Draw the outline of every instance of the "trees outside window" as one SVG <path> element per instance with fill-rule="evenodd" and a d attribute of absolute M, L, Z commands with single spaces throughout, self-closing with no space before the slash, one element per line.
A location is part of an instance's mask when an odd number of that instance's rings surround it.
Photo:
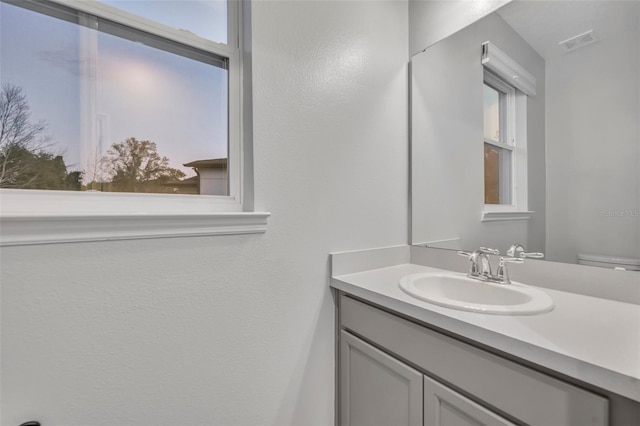
<path fill-rule="evenodd" d="M 123 142 L 112 144 L 107 153 L 102 159 L 101 164 L 108 178 L 108 185 L 102 190 L 122 192 L 144 192 L 148 193 L 171 192 L 167 185 L 171 181 L 177 181 L 187 176 L 182 171 L 169 167 L 169 159 L 159 154 L 155 143 L 147 140 L 141 141 L 132 137 Z"/>
<path fill-rule="evenodd" d="M 47 124 L 43 121 L 32 121 L 30 107 L 21 87 L 7 83 L 2 85 L 0 96 L 0 188 L 67 190 L 81 190 L 82 173 L 78 171 L 68 171 L 62 155 L 47 151 L 51 148 L 51 138 L 47 133 Z"/>

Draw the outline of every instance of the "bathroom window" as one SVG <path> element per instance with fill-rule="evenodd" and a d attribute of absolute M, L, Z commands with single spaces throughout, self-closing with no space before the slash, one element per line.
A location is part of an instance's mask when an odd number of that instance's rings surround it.
<path fill-rule="evenodd" d="M 512 159 L 515 146 L 515 89 L 486 70 L 484 78 L 483 93 L 484 129 L 484 194 L 485 204 L 492 205 L 512 205 L 513 178 L 513 163 Z"/>
<path fill-rule="evenodd" d="M 248 209 L 243 202 L 243 155 L 250 134 L 243 132 L 243 99 L 250 99 L 249 92 L 242 92 L 243 57 L 241 53 L 241 21 L 243 2 L 222 0 L 162 1 L 121 0 L 0 0 L 0 75 L 2 86 L 0 112 L 0 190 L 3 217 L 19 215 L 64 216 L 103 215 L 172 215 L 223 212 L 241 212 Z"/>
<path fill-rule="evenodd" d="M 23 0 L 2 2 L 2 108 L 0 112 L 4 117 L 0 156 L 4 168 L 0 174 L 0 188 L 180 194 L 229 195 L 229 108 L 236 108 L 229 95 L 232 56 L 225 50 L 227 38 L 227 3 L 218 1 L 119 1 L 83 2 L 96 10 L 79 10 L 66 7 L 72 2 L 57 3 Z M 138 20 L 173 37 L 148 32 Z M 115 21 L 114 13 L 127 18 Z"/>
<path fill-rule="evenodd" d="M 531 216 L 527 208 L 527 134 L 526 117 L 527 95 L 490 71 L 485 68 L 483 86 L 484 150 L 484 204 L 483 221 L 527 219 Z"/>

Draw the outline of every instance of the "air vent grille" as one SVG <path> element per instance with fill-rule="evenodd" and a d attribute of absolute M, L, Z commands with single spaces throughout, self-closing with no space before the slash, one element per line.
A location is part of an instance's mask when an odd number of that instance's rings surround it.
<path fill-rule="evenodd" d="M 569 52 L 598 41 L 597 37 L 593 30 L 590 30 L 586 32 L 570 38 L 559 43 L 560 47 L 566 52 Z"/>

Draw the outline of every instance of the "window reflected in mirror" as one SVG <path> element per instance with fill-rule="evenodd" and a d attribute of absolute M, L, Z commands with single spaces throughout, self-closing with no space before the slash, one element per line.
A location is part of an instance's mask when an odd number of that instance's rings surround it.
<path fill-rule="evenodd" d="M 513 137 L 514 131 L 515 103 L 513 99 L 515 95 L 515 89 L 493 74 L 485 71 L 483 90 L 484 161 L 484 205 L 508 205 L 512 204 L 513 163 L 512 158 L 515 141 Z"/>
<path fill-rule="evenodd" d="M 509 189 L 511 186 L 511 180 L 509 171 L 511 168 L 511 151 L 507 150 L 485 143 L 484 148 L 484 185 L 485 189 L 484 204 L 511 204 L 511 192 Z"/>
<path fill-rule="evenodd" d="M 500 141 L 500 92 L 484 83 L 484 135 L 485 139 L 492 140 L 497 142 Z"/>

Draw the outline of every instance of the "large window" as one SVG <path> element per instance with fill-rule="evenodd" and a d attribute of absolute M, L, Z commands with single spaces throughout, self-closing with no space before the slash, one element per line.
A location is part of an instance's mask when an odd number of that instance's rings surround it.
<path fill-rule="evenodd" d="M 252 212 L 250 26 L 241 26 L 251 17 L 248 0 L 161 0 L 0 0 L 0 74 L 2 82 L 0 121 L 0 245 L 13 245 L 266 232 L 268 212 Z"/>
<path fill-rule="evenodd" d="M 238 197 L 240 143 L 239 61 L 236 26 L 232 18 L 234 3 L 219 0 L 159 1 L 104 0 L 100 1 L 64 1 L 2 0 L 0 14 L 0 73 L 2 85 L 0 112 L 0 188 L 113 193 L 195 194 Z"/>

